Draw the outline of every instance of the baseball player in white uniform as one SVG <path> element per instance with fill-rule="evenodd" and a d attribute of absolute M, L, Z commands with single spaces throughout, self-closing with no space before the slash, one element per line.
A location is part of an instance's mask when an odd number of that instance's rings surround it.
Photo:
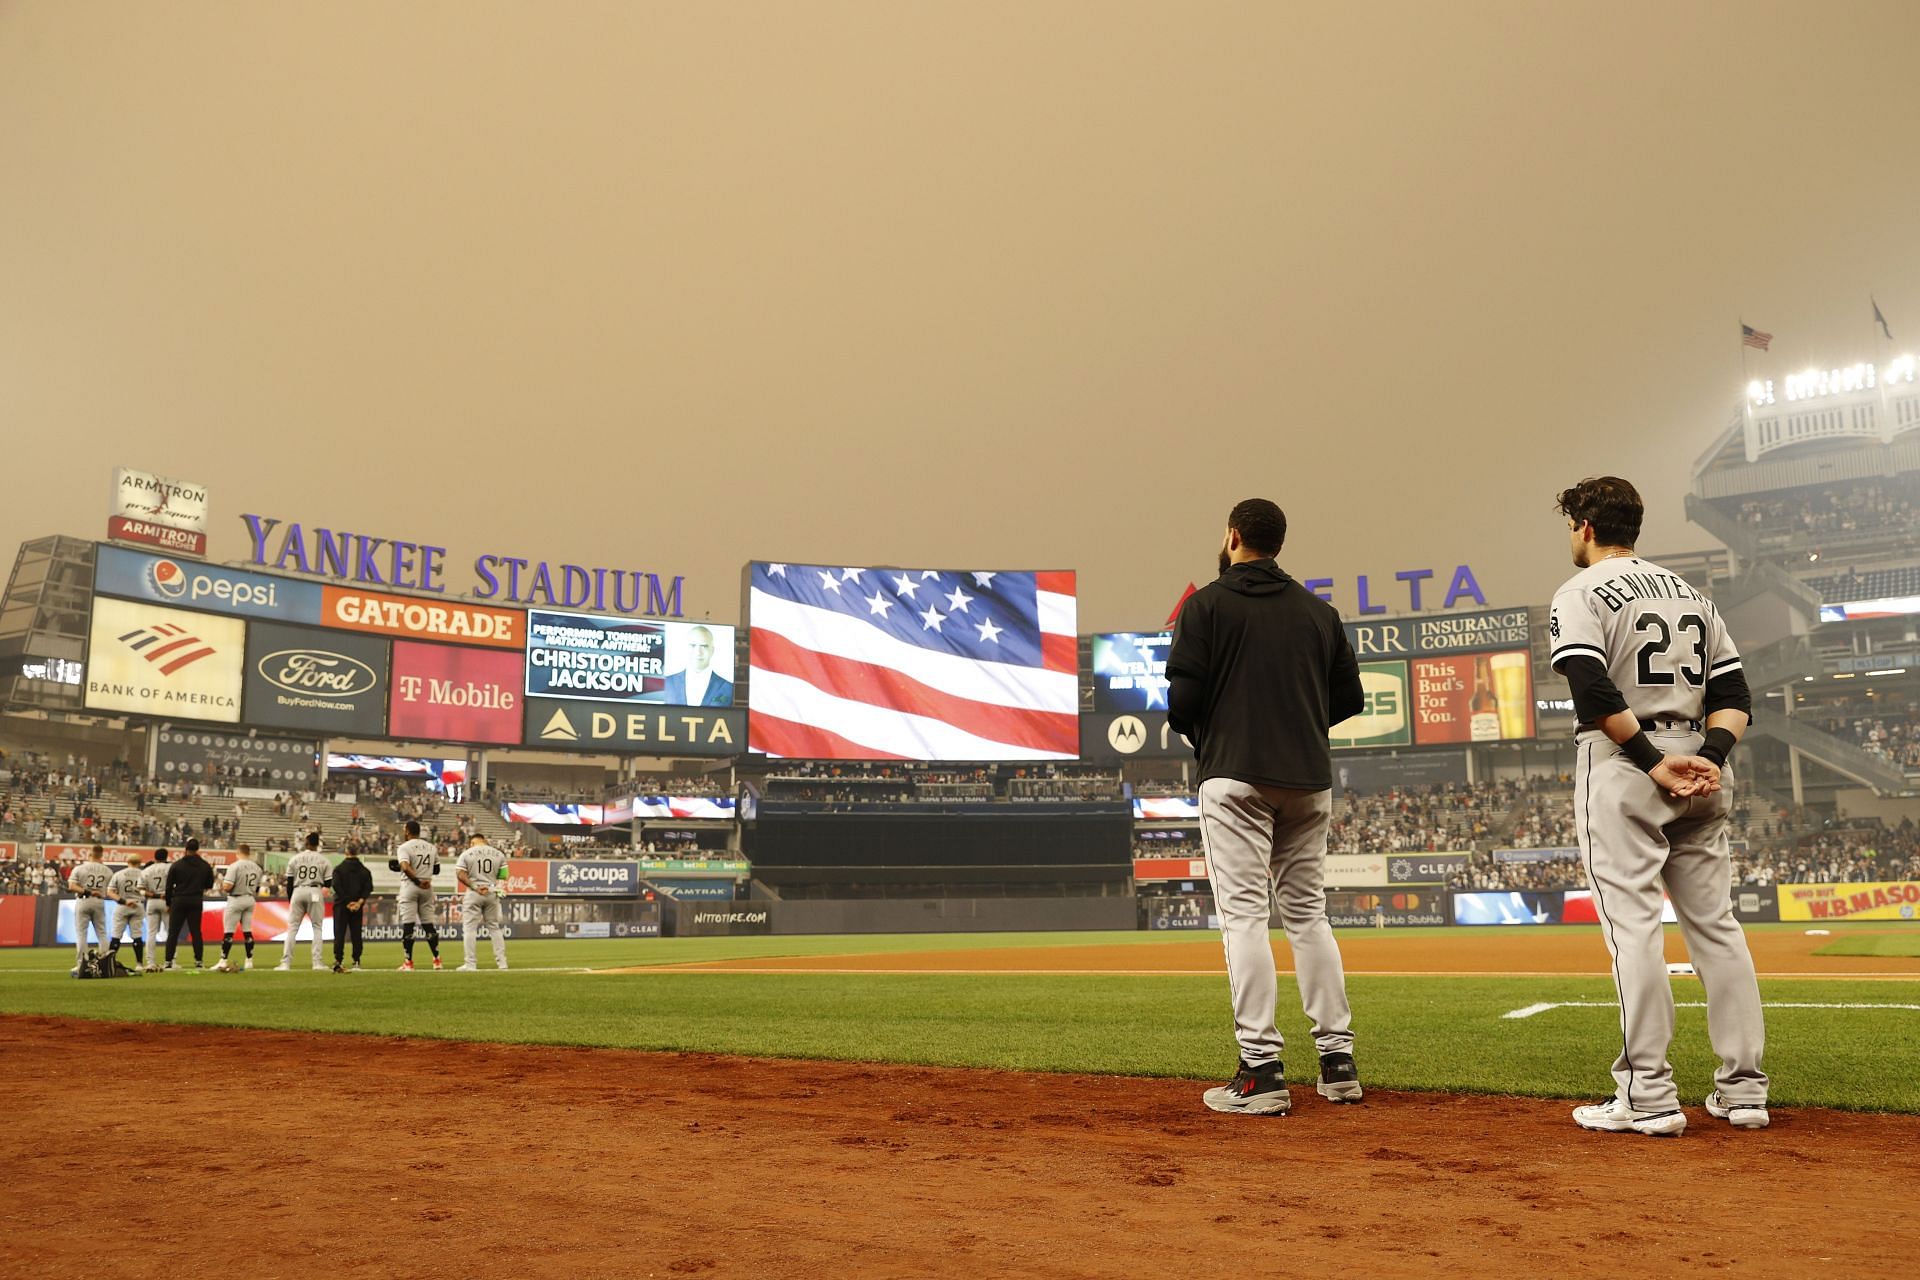
<path fill-rule="evenodd" d="M 130 852 L 125 866 L 113 874 L 109 884 L 109 894 L 113 902 L 113 922 L 110 930 L 109 957 L 116 957 L 124 935 L 132 944 L 136 959 L 136 968 L 145 968 L 145 906 L 142 887 L 143 872 L 138 852 Z"/>
<path fill-rule="evenodd" d="M 108 939 L 107 920 L 107 896 L 113 876 L 113 871 L 104 864 L 104 848 L 97 844 L 90 848 L 86 860 L 76 865 L 68 877 L 67 886 L 75 894 L 74 921 L 76 948 L 76 965 L 71 974 L 77 977 L 88 951 L 87 932 L 90 924 L 97 944 L 105 945 Z"/>
<path fill-rule="evenodd" d="M 400 845 L 388 866 L 402 875 L 397 897 L 398 918 L 402 927 L 402 943 L 406 956 L 399 968 L 403 971 L 413 971 L 413 950 L 416 928 L 423 928 L 436 970 L 443 968 L 439 950 L 439 937 L 433 914 L 437 902 L 432 881 L 439 868 L 438 850 L 434 844 L 420 837 L 421 828 L 418 820 L 408 820 L 405 829 L 409 839 Z"/>
<path fill-rule="evenodd" d="M 332 863 L 319 849 L 321 837 L 317 831 L 307 834 L 304 850 L 289 858 L 286 872 L 291 891 L 283 956 L 275 971 L 290 971 L 297 936 L 302 920 L 310 921 L 312 928 L 311 968 L 316 972 L 328 968 L 322 957 L 325 914 L 326 886 L 331 877 Z"/>
<path fill-rule="evenodd" d="M 258 892 L 264 876 L 262 869 L 252 858 L 249 844 L 241 843 L 238 848 L 240 858 L 218 872 L 218 882 L 226 897 L 223 909 L 223 932 L 220 961 L 213 968 L 218 972 L 235 972 L 229 958 L 236 930 L 242 938 L 245 956 L 244 966 L 248 971 L 254 968 L 254 917 Z"/>
<path fill-rule="evenodd" d="M 1761 1066 L 1765 1028 L 1753 962 L 1732 905 L 1728 833 L 1732 778 L 1725 762 L 1751 720 L 1751 700 L 1739 656 L 1714 605 L 1680 577 L 1634 555 L 1644 507 L 1632 484 L 1613 476 L 1583 481 L 1559 495 L 1578 572 L 1554 595 L 1551 617 L 1551 662 L 1570 684 L 1579 720 L 1574 818 L 1619 993 L 1622 1047 L 1613 1068 L 1617 1089 L 1612 1101 L 1575 1109 L 1574 1118 L 1583 1128 L 1676 1137 L 1687 1127 L 1667 1057 L 1674 1029 L 1674 1001 L 1664 953 L 1662 889 L 1672 902 L 1692 962 L 1705 990 L 1710 1042 L 1720 1062 L 1705 1109 L 1741 1129 L 1765 1128 L 1769 1081 Z"/>
<path fill-rule="evenodd" d="M 153 859 L 141 873 L 140 890 L 144 904 L 145 932 L 150 951 L 146 967 L 148 972 L 159 972 L 162 935 L 167 925 L 168 909 L 165 890 L 168 867 L 169 851 L 163 847 L 156 849 Z"/>
<path fill-rule="evenodd" d="M 470 846 L 456 860 L 456 876 L 462 893 L 464 960 L 459 971 L 477 970 L 477 938 L 483 923 L 488 932 L 497 969 L 508 969 L 502 905 L 498 889 L 500 872 L 506 867 L 506 855 L 487 843 L 484 836 L 476 831 L 470 838 Z"/>

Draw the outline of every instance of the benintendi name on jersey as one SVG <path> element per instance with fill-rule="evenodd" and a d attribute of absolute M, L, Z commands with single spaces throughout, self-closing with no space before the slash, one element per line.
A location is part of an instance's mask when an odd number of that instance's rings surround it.
<path fill-rule="evenodd" d="M 1709 601 L 1687 582 L 1676 575 L 1664 572 L 1625 572 L 1610 577 L 1587 589 L 1595 598 L 1607 604 L 1611 612 L 1617 612 L 1634 601 L 1647 599 L 1690 600 L 1710 605 Z"/>

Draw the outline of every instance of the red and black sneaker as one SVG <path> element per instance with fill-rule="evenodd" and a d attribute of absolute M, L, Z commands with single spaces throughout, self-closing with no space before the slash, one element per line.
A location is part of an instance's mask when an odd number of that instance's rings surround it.
<path fill-rule="evenodd" d="M 1233 1079 L 1225 1085 L 1208 1090 L 1202 1097 L 1206 1105 L 1216 1111 L 1251 1114 L 1284 1115 L 1290 1110 L 1291 1098 L 1285 1086 L 1282 1063 L 1276 1062 L 1259 1067 L 1251 1067 L 1242 1061 Z"/>

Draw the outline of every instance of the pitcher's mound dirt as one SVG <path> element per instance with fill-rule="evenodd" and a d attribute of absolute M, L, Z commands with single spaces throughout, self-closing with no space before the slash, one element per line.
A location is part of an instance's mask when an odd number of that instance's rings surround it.
<path fill-rule="evenodd" d="M 1887 1225 L 1907 1220 L 1920 1176 L 1920 1118 L 1783 1110 L 1770 1131 L 1738 1134 L 1693 1109 L 1691 1130 L 1677 1141 L 1578 1132 L 1564 1102 L 1372 1092 L 1361 1107 L 1335 1107 L 1295 1084 L 1295 1114 L 1284 1119 L 1218 1116 L 1200 1107 L 1201 1083 L 491 1045 L 8 1017 L 0 1020 L 6 1184 L 0 1276 L 99 1276 L 191 1269 L 257 1277 L 1003 1276 L 1597 1276 L 1699 1274 L 1887 1276 L 1912 1267 L 1911 1243 Z"/>

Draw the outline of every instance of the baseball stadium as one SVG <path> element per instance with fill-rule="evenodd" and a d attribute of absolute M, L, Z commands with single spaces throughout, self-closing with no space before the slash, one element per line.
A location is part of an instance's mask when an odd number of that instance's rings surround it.
<path fill-rule="evenodd" d="M 1387 412 L 1355 362 L 1324 393 L 1291 350 L 1277 382 L 1227 334 L 1288 346 L 1357 320 L 1332 291 L 1271 304 L 1219 265 L 1262 238 L 1223 220 L 1218 249 L 1182 248 L 1150 282 L 1074 272 L 1152 241 L 1130 212 L 1049 240 L 1106 182 L 1071 157 L 1151 154 L 1230 207 L 1243 163 L 1295 128 L 1223 9 L 1132 9 L 1154 38 L 1079 18 L 814 3 L 762 19 L 610 4 L 557 13 L 503 0 L 460 14 L 422 4 L 308 15 L 227 5 L 0 7 L 0 107 L 34 126 L 0 151 L 38 189 L 0 217 L 27 306 L 5 317 L 9 574 L 0 601 L 0 1077 L 8 1107 L 0 1276 L 88 1276 L 193 1259 L 255 1275 L 641 1276 L 1910 1275 L 1920 1160 L 1920 365 L 1900 317 L 1920 309 L 1908 224 L 1862 214 L 1872 316 L 1835 320 L 1854 267 L 1734 290 L 1713 225 L 1601 268 L 1565 229 L 1524 231 L 1532 261 L 1488 289 L 1587 289 L 1597 310 L 1531 334 L 1431 263 L 1468 231 L 1353 178 L 1353 225 L 1284 223 L 1334 256 L 1400 261 L 1399 286 L 1544 362 L 1569 329 L 1628 331 L 1668 284 L 1708 363 L 1619 349 L 1606 387 L 1583 371 Z M 1632 38 L 1656 13 L 1571 7 L 1522 32 L 1405 9 L 1417 46 L 1514 55 L 1477 85 L 1407 49 L 1379 56 L 1442 95 L 1368 104 L 1343 126 L 1384 144 L 1427 107 L 1463 173 L 1557 97 L 1518 70 L 1528 50 L 1663 75 L 1725 35 L 1690 15 L 1659 51 Z M 1722 110 L 1694 99 L 1580 128 L 1596 162 L 1676 202 L 1706 179 L 1615 155 Z M 1166 323 L 1135 349 L 1093 320 L 1123 302 Z M 795 253 L 775 259 L 749 195 L 793 208 Z M 1178 220 L 1207 216 L 1144 172 L 1119 186 Z M 1313 271 L 1281 246 L 1241 258 L 1267 285 Z M 1247 23 L 1341 49 L 1362 30 L 1293 31 L 1284 5 Z M 1523 206 L 1543 180 L 1504 163 L 1474 172 Z M 794 279 L 813 311 L 753 318 Z M 1200 421 L 1176 424 L 1148 387 L 1175 384 Z M 1794 56 L 1845 61 L 1857 47 L 1807 36 Z M 1352 429 L 1293 426 L 1340 403 Z M 1335 70 L 1284 54 L 1326 96 Z M 1570 89 L 1610 120 L 1615 90 Z M 1030 201 L 1034 236 L 994 220 Z M 976 103 L 997 82 L 1020 112 Z"/>

